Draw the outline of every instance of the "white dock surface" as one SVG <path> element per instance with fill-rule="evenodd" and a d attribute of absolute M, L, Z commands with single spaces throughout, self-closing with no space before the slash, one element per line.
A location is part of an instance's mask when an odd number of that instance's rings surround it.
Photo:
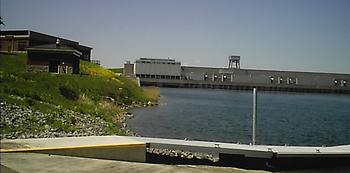
<path fill-rule="evenodd" d="M 96 147 L 130 146 L 145 145 L 146 143 L 150 143 L 151 147 L 155 147 L 174 149 L 188 150 L 196 152 L 216 153 L 235 154 L 242 154 L 248 157 L 257 157 L 268 158 L 275 154 L 279 157 L 288 156 L 288 157 L 299 156 L 330 155 L 329 156 L 333 155 L 338 156 L 343 155 L 349 157 L 350 155 L 350 145 L 337 146 L 331 147 L 314 147 L 292 146 L 280 146 L 258 145 L 237 144 L 217 142 L 198 141 L 171 139 L 139 137 L 123 136 L 90 136 L 88 137 L 73 137 L 53 138 L 29 139 L 1 140 L 1 152 L 26 151 L 37 150 L 41 150 L 73 148 Z"/>
<path fill-rule="evenodd" d="M 154 146 L 167 146 L 172 145 L 176 147 L 185 149 L 189 147 L 193 149 L 197 148 L 199 150 L 203 149 L 205 150 L 209 150 L 214 153 L 219 152 L 229 154 L 245 154 L 246 156 L 257 157 L 269 157 L 270 154 L 275 153 L 282 158 L 284 154 L 285 155 L 290 157 L 292 155 L 298 156 L 317 155 L 346 155 L 350 156 L 350 145 L 346 145 L 330 147 L 326 147 L 296 146 L 280 146 L 260 145 L 256 145 L 238 144 L 217 142 L 197 141 L 184 140 L 172 139 L 154 138 L 140 137 L 127 137 L 141 142 L 150 143 Z"/>

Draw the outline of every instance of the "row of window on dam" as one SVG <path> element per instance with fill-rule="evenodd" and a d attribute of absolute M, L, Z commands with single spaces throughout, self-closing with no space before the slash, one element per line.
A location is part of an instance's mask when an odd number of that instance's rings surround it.
<path fill-rule="evenodd" d="M 241 69 L 239 64 L 237 56 L 233 59 L 231 55 L 229 58 L 229 68 L 198 67 L 192 66 L 181 66 L 181 63 L 169 58 L 165 59 L 145 58 L 141 58 L 132 63 L 129 60 L 124 66 L 124 76 L 138 77 L 142 80 L 143 79 L 168 80 L 195 81 L 223 83 L 259 84 L 274 85 L 310 86 L 318 86 L 335 88 L 339 87 L 348 89 L 349 87 L 347 81 L 350 81 L 350 74 L 324 73 L 305 72 L 289 71 L 264 70 L 246 69 Z M 232 65 L 237 62 L 236 66 Z M 236 60 L 233 63 L 232 60 Z"/>

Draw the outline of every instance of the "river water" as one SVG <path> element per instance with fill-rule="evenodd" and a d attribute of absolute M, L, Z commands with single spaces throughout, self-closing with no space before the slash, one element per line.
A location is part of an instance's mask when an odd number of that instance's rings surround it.
<path fill-rule="evenodd" d="M 139 108 L 131 111 L 135 116 L 127 122 L 129 129 L 142 136 L 184 139 L 230 142 L 238 142 L 247 144 L 251 141 L 252 103 L 252 92 L 248 91 L 218 90 L 208 89 L 160 88 L 161 94 L 160 105 L 152 108 Z M 258 92 L 257 136 L 256 138 L 257 144 L 288 145 L 329 146 L 346 144 L 350 144 L 350 96 L 325 94 L 281 93 L 283 92 Z"/>

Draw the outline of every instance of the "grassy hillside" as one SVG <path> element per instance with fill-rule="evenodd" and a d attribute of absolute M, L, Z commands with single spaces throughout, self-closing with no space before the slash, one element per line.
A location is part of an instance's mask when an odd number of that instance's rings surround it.
<path fill-rule="evenodd" d="M 123 74 L 123 68 L 110 68 L 109 70 L 115 73 L 121 74 L 122 72 Z"/>
<path fill-rule="evenodd" d="M 120 130 L 122 115 L 122 110 L 133 104 L 142 104 L 154 99 L 158 97 L 148 96 L 146 92 L 133 81 L 118 75 L 111 71 L 94 64 L 84 61 L 80 63 L 81 74 L 77 75 L 67 74 L 37 73 L 30 73 L 26 72 L 26 54 L 17 54 L 13 55 L 7 54 L 0 54 L 0 99 L 10 103 L 14 103 L 21 106 L 30 107 L 31 109 L 45 113 L 61 113 L 66 109 L 102 118 L 111 124 L 108 133 L 115 134 L 125 133 Z"/>

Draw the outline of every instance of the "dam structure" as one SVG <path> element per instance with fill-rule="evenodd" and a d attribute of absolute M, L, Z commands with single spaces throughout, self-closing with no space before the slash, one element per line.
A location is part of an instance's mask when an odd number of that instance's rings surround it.
<path fill-rule="evenodd" d="M 180 62 L 170 58 L 165 59 L 147 58 L 141 58 L 132 63 L 129 61 L 124 64 L 124 75 L 126 76 L 139 78 L 140 84 L 146 86 L 172 87 L 191 88 L 205 88 L 222 89 L 245 90 L 252 90 L 252 88 L 256 88 L 261 91 L 275 91 L 298 92 L 321 93 L 327 93 L 350 94 L 350 74 L 328 73 L 305 72 L 289 71 L 266 70 L 242 69 L 240 65 L 240 56 L 229 56 L 228 68 L 205 67 L 187 66 L 182 66 Z"/>

